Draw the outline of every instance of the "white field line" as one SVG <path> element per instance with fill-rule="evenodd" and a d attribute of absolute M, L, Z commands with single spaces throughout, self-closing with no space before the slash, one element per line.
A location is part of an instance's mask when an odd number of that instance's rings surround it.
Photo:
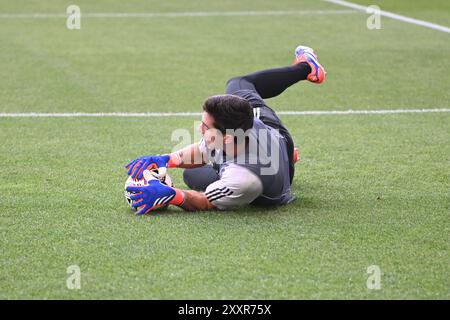
<path fill-rule="evenodd" d="M 380 10 L 380 15 L 393 19 L 416 25 L 425 27 L 443 32 L 450 33 L 450 28 L 440 25 L 408 17 L 396 14 L 388 11 Z M 355 9 L 361 11 L 366 12 L 368 7 L 350 2 L 341 0 L 322 0 L 324 1 L 338 5 L 347 7 Z"/>
<path fill-rule="evenodd" d="M 65 118 L 92 117 L 181 117 L 200 116 L 201 112 L 159 112 L 137 113 L 114 112 L 112 113 L 84 113 L 78 112 L 80 113 L 0 113 L 0 118 L 56 118 L 60 117 Z M 325 115 L 325 116 L 348 115 L 381 115 L 400 114 L 423 113 L 450 113 L 450 108 L 439 108 L 437 109 L 403 109 L 381 110 L 354 110 L 332 111 L 283 111 L 277 112 L 278 115 L 285 116 L 320 116 Z"/>
<path fill-rule="evenodd" d="M 80 17 L 83 18 L 167 18 L 190 17 L 218 17 L 225 16 L 223 17 L 232 16 L 281 16 L 304 15 L 327 15 L 352 14 L 356 12 L 353 10 L 293 10 L 291 11 L 235 11 L 213 12 L 165 12 L 131 13 L 85 13 L 81 12 Z M 0 13 L 0 18 L 23 18 L 27 19 L 34 18 L 40 19 L 55 18 L 67 18 L 67 14 L 49 13 Z"/>

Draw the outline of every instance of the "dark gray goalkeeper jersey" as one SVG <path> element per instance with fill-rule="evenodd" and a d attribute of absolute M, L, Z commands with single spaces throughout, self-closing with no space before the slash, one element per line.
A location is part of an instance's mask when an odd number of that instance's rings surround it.
<path fill-rule="evenodd" d="M 218 169 L 220 179 L 209 185 L 206 189 L 205 194 L 210 202 L 219 209 L 230 209 L 245 204 L 272 206 L 287 204 L 293 200 L 290 191 L 290 179 L 288 154 L 285 138 L 275 129 L 265 124 L 255 116 L 253 126 L 248 133 L 248 141 L 244 152 L 234 157 L 227 155 L 221 150 L 208 150 L 203 140 L 198 144 L 207 161 Z"/>

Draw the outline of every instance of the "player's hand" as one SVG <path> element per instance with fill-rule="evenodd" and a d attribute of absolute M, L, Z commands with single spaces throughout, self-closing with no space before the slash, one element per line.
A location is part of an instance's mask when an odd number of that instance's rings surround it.
<path fill-rule="evenodd" d="M 167 155 L 144 156 L 137 158 L 133 160 L 124 167 L 128 169 L 127 175 L 131 175 L 132 179 L 141 179 L 143 176 L 143 171 L 149 167 L 153 165 L 153 167 L 158 168 L 159 174 L 165 176 L 168 163 L 170 159 L 170 156 L 166 154 Z"/>
<path fill-rule="evenodd" d="M 175 197 L 177 193 L 175 189 L 163 184 L 158 180 L 150 180 L 148 186 L 128 186 L 125 190 L 129 192 L 136 193 L 130 196 L 130 199 L 133 200 L 132 206 L 136 208 L 142 207 L 135 215 L 141 215 L 146 213 L 157 208 L 165 205 L 172 201 Z"/>

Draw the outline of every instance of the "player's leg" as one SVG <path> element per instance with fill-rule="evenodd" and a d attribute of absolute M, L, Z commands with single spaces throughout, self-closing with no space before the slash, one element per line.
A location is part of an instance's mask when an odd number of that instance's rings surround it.
<path fill-rule="evenodd" d="M 255 117 L 260 119 L 264 123 L 269 126 L 278 130 L 283 137 L 285 137 L 289 161 L 290 183 L 292 183 L 295 169 L 294 142 L 289 132 L 275 113 L 265 102 L 262 97 L 269 98 L 278 95 L 290 86 L 299 81 L 306 79 L 311 69 L 308 64 L 302 63 L 296 65 L 288 67 L 264 70 L 260 71 L 244 76 L 232 78 L 227 82 L 226 91 L 227 94 L 235 94 L 244 98 L 250 103 L 253 108 Z"/>
<path fill-rule="evenodd" d="M 183 179 L 186 184 L 190 189 L 198 191 L 202 191 L 206 190 L 206 187 L 212 183 L 220 179 L 220 178 L 216 170 L 210 165 L 206 165 L 198 168 L 186 169 L 183 172 Z"/>
<path fill-rule="evenodd" d="M 295 59 L 293 65 L 285 67 L 264 70 L 243 76 L 236 77 L 231 79 L 227 82 L 226 91 L 227 94 L 236 94 L 248 100 L 253 108 L 255 116 L 267 125 L 279 130 L 280 134 L 285 137 L 290 165 L 290 179 L 292 184 L 294 173 L 294 166 L 297 156 L 294 156 L 294 144 L 291 135 L 273 110 L 262 99 L 275 97 L 297 82 L 304 80 L 319 84 L 323 82 L 325 78 L 325 71 L 318 61 L 317 57 L 311 48 L 302 46 L 298 46 L 295 51 Z"/>
<path fill-rule="evenodd" d="M 260 71 L 250 74 L 233 78 L 227 82 L 226 93 L 229 94 L 233 94 L 238 91 L 243 90 L 251 90 L 257 92 L 261 98 L 265 99 L 274 97 L 280 94 L 294 84 L 302 80 L 306 80 L 308 75 L 311 71 L 310 67 L 307 63 L 303 62 L 298 64 L 286 67 L 269 69 Z"/>
<path fill-rule="evenodd" d="M 290 178 L 292 184 L 295 169 L 294 152 L 294 144 L 291 135 L 273 110 L 268 106 L 260 95 L 260 91 L 265 97 L 271 97 L 272 94 L 279 94 L 291 85 L 301 80 L 306 78 L 308 70 L 302 70 L 307 68 L 302 64 L 290 67 L 266 70 L 260 71 L 250 75 L 239 77 L 235 77 L 227 82 L 226 94 L 235 94 L 247 100 L 253 108 L 255 117 L 259 119 L 267 125 L 278 130 L 281 135 L 285 137 L 289 161 Z M 274 84 L 274 88 L 268 87 L 272 83 Z"/>
<path fill-rule="evenodd" d="M 303 46 L 298 46 L 295 51 L 295 58 L 293 65 L 285 67 L 269 69 L 260 71 L 250 74 L 233 78 L 227 81 L 226 94 L 234 94 L 239 91 L 244 90 L 248 90 L 256 92 L 263 99 L 275 97 L 294 84 L 302 80 L 307 80 L 314 83 L 319 84 L 324 81 L 326 72 L 319 62 L 315 53 L 311 48 Z"/>

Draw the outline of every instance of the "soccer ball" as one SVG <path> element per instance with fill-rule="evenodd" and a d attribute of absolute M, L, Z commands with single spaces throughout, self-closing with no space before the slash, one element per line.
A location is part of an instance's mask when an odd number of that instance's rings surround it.
<path fill-rule="evenodd" d="M 142 207 L 135 208 L 132 206 L 133 200 L 129 198 L 135 192 L 129 192 L 125 189 L 129 186 L 144 186 L 148 185 L 148 182 L 152 180 L 160 180 L 164 184 L 169 185 L 167 186 L 173 187 L 172 181 L 169 175 L 161 176 L 158 171 L 158 169 L 148 169 L 143 171 L 143 178 L 139 179 L 133 179 L 130 175 L 127 179 L 125 183 L 124 192 L 125 199 L 127 203 L 133 211 L 136 211 Z M 169 205 L 166 205 L 159 208 L 165 208 Z"/>

